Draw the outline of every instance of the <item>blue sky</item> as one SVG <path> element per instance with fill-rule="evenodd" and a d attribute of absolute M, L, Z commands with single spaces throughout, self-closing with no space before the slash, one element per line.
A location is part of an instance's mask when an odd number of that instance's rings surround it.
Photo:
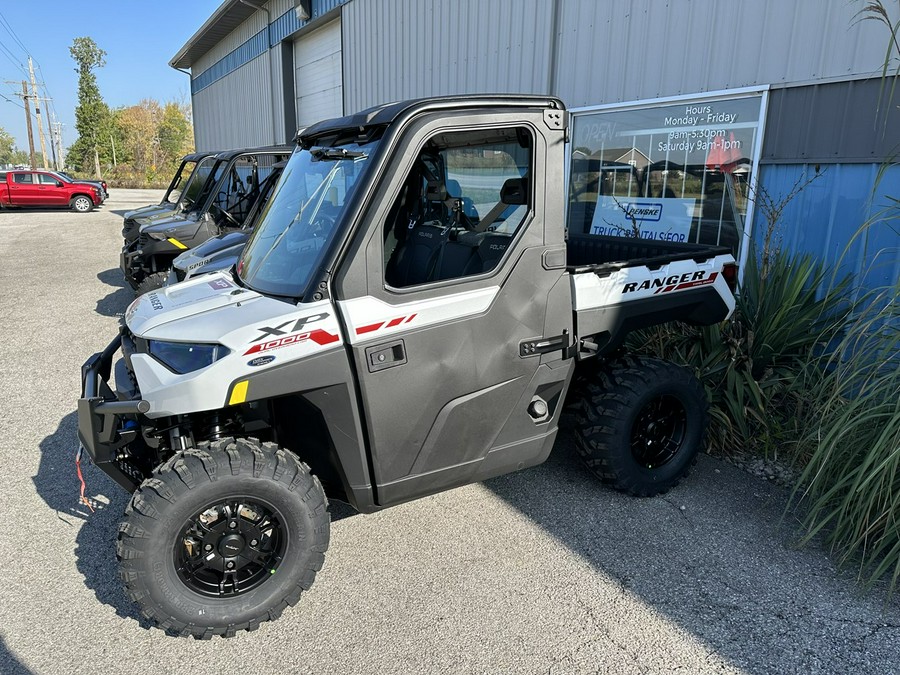
<path fill-rule="evenodd" d="M 220 4 L 221 0 L 155 0 L 151 2 L 136 0 L 92 0 L 88 2 L 16 0 L 0 3 L 0 126 L 15 137 L 18 148 L 28 150 L 25 115 L 16 92 L 21 93 L 22 67 L 27 73 L 27 57 L 29 53 L 35 61 L 36 79 L 47 83 L 41 94 L 53 96 L 52 109 L 63 124 L 63 143 L 66 148 L 78 137 L 74 125 L 74 110 L 77 103 L 77 75 L 68 49 L 76 37 L 91 37 L 106 53 L 106 66 L 96 71 L 101 94 L 111 107 L 132 105 L 144 98 L 190 101 L 189 76 L 170 67 L 168 62 Z M 27 52 L 6 29 L 2 18 L 6 21 Z M 36 150 L 40 151 L 36 128 L 34 138 Z"/>

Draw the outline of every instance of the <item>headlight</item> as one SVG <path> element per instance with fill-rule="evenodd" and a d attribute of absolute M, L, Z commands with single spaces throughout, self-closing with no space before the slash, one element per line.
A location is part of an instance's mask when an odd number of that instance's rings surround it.
<path fill-rule="evenodd" d="M 221 345 L 215 344 L 198 344 L 167 342 L 154 340 L 147 340 L 148 350 L 151 355 L 170 369 L 179 374 L 186 374 L 206 367 L 230 353 L 229 349 Z"/>
<path fill-rule="evenodd" d="M 148 231 L 141 234 L 147 234 L 151 238 L 155 240 L 161 241 L 167 239 L 167 235 L 163 232 L 157 231 Z"/>

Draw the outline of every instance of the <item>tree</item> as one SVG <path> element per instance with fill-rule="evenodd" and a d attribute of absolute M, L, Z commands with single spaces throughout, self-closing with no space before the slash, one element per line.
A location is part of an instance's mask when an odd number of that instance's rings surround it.
<path fill-rule="evenodd" d="M 170 101 L 163 108 L 158 130 L 160 152 L 163 154 L 163 163 L 171 163 L 184 154 L 193 150 L 193 139 L 192 126 L 189 107 Z"/>
<path fill-rule="evenodd" d="M 0 166 L 5 165 L 29 165 L 30 161 L 28 153 L 16 147 L 13 136 L 0 127 Z"/>
<path fill-rule="evenodd" d="M 116 109 L 112 114 L 119 166 L 112 177 L 140 184 L 154 184 L 170 177 L 182 155 L 193 151 L 193 140 L 189 107 L 174 101 L 161 104 L 153 99 L 143 99 L 137 105 Z"/>
<path fill-rule="evenodd" d="M 90 37 L 77 37 L 68 51 L 78 66 L 75 71 L 79 73 L 78 102 L 76 109 L 76 127 L 79 137 L 69 150 L 70 160 L 85 169 L 92 159 L 96 178 L 101 178 L 100 161 L 101 148 L 105 157 L 109 153 L 104 142 L 109 136 L 111 129 L 111 118 L 108 106 L 101 97 L 94 70 L 104 66 L 106 53 Z"/>
<path fill-rule="evenodd" d="M 13 163 L 13 156 L 15 149 L 14 138 L 4 129 L 0 126 L 0 165 Z"/>

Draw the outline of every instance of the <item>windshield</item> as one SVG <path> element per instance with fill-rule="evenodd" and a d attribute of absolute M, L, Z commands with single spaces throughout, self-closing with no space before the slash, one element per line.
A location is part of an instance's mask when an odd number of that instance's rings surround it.
<path fill-rule="evenodd" d="M 199 162 L 188 180 L 183 191 L 180 196 L 180 205 L 185 210 L 191 210 L 193 206 L 200 203 L 215 183 L 215 179 L 210 177 L 215 168 L 224 162 L 216 162 L 215 157 L 207 157 Z M 207 184 L 211 185 L 205 192 L 200 193 Z"/>
<path fill-rule="evenodd" d="M 197 163 L 192 160 L 184 160 L 181 164 L 170 184 L 168 189 L 164 196 L 163 201 L 175 204 L 179 201 L 182 191 L 182 186 L 183 180 L 191 175 Z"/>
<path fill-rule="evenodd" d="M 247 286 L 262 293 L 301 298 L 327 247 L 339 229 L 346 205 L 376 143 L 372 142 L 364 145 L 348 144 L 330 148 L 299 149 L 294 152 L 261 215 L 258 225 L 246 247 L 238 267 L 239 276 Z"/>

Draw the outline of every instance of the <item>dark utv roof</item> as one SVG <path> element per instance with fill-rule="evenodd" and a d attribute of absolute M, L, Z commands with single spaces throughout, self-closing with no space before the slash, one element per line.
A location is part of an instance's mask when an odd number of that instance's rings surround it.
<path fill-rule="evenodd" d="M 182 157 L 181 160 L 183 162 L 196 162 L 206 157 L 216 155 L 219 151 L 214 150 L 208 151 L 200 151 L 188 154 Z"/>
<path fill-rule="evenodd" d="M 214 156 L 218 160 L 230 160 L 244 154 L 290 154 L 293 150 L 292 146 L 280 145 L 278 146 L 267 146 L 251 148 L 245 148 L 233 149 L 219 152 Z"/>
<path fill-rule="evenodd" d="M 415 99 L 375 106 L 351 115 L 321 121 L 310 126 L 298 133 L 298 141 L 305 144 L 315 138 L 337 135 L 352 129 L 361 130 L 371 127 L 385 126 L 395 121 L 402 115 L 410 116 L 430 111 L 450 111 L 456 108 L 502 107 L 566 109 L 563 102 L 556 97 L 532 95 L 485 94 L 463 95 Z"/>

